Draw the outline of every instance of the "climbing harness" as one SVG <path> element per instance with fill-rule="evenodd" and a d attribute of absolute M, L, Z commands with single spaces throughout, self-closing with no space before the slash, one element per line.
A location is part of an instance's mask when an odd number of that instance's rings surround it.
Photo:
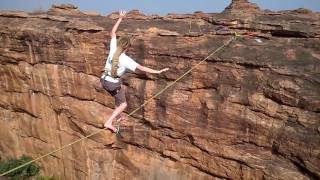
<path fill-rule="evenodd" d="M 153 99 L 161 94 L 166 90 L 184 77 L 204 62 L 210 57 L 220 51 L 226 47 L 233 41 L 237 39 L 237 38 L 241 36 L 235 32 L 233 37 L 231 38 L 225 43 L 213 51 L 210 52 L 208 56 L 203 59 L 194 66 L 184 73 L 174 81 L 169 84 L 164 88 L 151 97 L 140 106 L 128 114 L 128 117 L 132 116 L 135 113 L 143 107 Z M 0 173 L 0 177 L 8 174 L 12 172 L 28 165 L 39 160 L 51 155 L 77 143 L 81 141 L 89 138 L 105 130 L 105 127 L 104 129 L 100 129 L 94 132 L 75 141 L 65 145 L 61 147 L 46 154 L 40 156 L 35 159 L 21 165 L 5 172 L 1 174 Z"/>

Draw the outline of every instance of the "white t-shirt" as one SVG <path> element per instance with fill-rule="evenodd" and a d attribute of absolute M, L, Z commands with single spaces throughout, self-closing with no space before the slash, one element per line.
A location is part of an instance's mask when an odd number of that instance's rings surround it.
<path fill-rule="evenodd" d="M 120 77 L 125 73 L 126 69 L 128 69 L 132 71 L 135 71 L 136 67 L 140 64 L 137 63 L 131 58 L 124 53 L 121 53 L 119 57 L 118 67 L 117 72 L 117 76 Z M 103 75 L 100 77 L 103 78 L 108 81 L 116 83 L 119 82 L 119 78 L 115 78 L 111 77 L 112 62 L 112 58 L 117 48 L 117 42 L 116 37 L 115 37 L 111 39 L 110 44 L 110 49 L 108 57 L 106 61 L 105 68 L 106 70 L 107 68 L 109 72 L 108 73 L 109 76 L 106 76 L 106 77 Z"/>

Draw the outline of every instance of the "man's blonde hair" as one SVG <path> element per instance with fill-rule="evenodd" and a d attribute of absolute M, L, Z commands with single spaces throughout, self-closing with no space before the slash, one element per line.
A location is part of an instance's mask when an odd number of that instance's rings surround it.
<path fill-rule="evenodd" d="M 111 75 L 112 77 L 116 77 L 117 76 L 117 72 L 119 60 L 119 57 L 121 54 L 122 53 L 132 45 L 133 41 L 133 37 L 131 36 L 123 36 L 125 37 L 120 37 L 117 41 L 117 49 L 112 58 L 112 62 Z"/>

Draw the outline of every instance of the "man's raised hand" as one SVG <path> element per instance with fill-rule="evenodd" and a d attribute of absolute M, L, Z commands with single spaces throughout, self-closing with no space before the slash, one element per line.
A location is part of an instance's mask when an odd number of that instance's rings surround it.
<path fill-rule="evenodd" d="M 126 14 L 126 11 L 120 10 L 119 13 L 119 18 L 124 18 Z"/>

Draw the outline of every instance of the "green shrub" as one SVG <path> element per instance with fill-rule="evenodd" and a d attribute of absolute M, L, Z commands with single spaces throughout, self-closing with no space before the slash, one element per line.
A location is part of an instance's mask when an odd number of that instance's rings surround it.
<path fill-rule="evenodd" d="M 34 176 L 38 174 L 40 170 L 40 166 L 33 162 L 29 164 L 10 173 L 9 173 L 5 176 L 10 177 L 13 179 L 26 179 L 29 177 L 30 177 Z M 0 173 L 4 173 L 14 168 L 19 166 L 32 160 L 32 158 L 27 156 L 22 155 L 19 159 L 12 159 L 5 162 L 0 162 Z"/>

